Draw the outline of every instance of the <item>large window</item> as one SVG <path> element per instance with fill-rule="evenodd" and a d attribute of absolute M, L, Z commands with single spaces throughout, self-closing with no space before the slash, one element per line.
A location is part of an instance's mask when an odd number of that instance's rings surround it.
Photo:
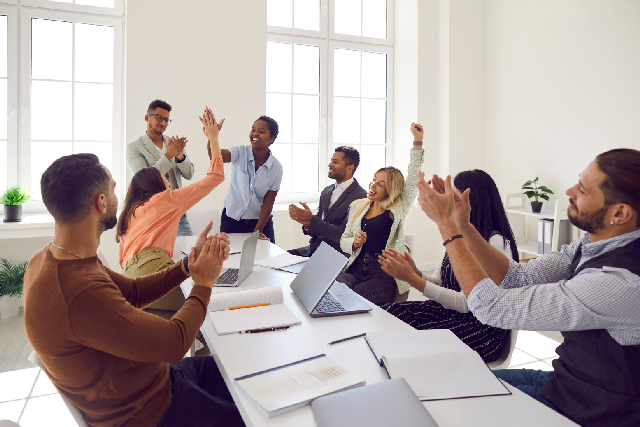
<path fill-rule="evenodd" d="M 114 1 L 94 0 L 70 0 L 64 3 L 44 0 L 23 0 L 23 4 L 56 8 L 80 11 L 100 11 L 101 15 L 86 13 L 73 13 L 30 7 L 0 7 L 0 117 L 7 117 L 0 121 L 0 154 L 5 164 L 0 163 L 0 192 L 8 186 L 17 185 L 29 187 L 35 199 L 25 207 L 31 210 L 41 210 L 40 178 L 45 169 L 56 159 L 62 156 L 77 153 L 95 153 L 117 180 L 123 173 L 121 162 L 113 160 L 122 157 L 122 18 L 100 16 L 117 13 Z M 20 10 L 20 30 L 15 18 Z"/>
<path fill-rule="evenodd" d="M 280 126 L 280 134 L 271 149 L 284 166 L 283 183 L 279 194 L 293 201 L 302 198 L 317 199 L 317 193 L 328 184 L 327 166 L 336 146 L 351 145 L 360 151 L 361 163 L 355 177 L 366 186 L 375 170 L 384 166 L 390 155 L 390 137 L 392 133 L 392 69 L 393 59 L 392 0 L 269 0 L 267 20 L 269 32 L 267 47 L 267 114 L 277 120 Z"/>

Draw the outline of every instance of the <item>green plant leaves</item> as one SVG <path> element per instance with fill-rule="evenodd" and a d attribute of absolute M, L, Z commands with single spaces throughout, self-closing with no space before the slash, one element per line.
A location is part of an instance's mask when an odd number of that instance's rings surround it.
<path fill-rule="evenodd" d="M 12 297 L 16 297 L 22 295 L 23 291 L 23 286 L 24 276 L 27 268 L 28 262 L 21 264 L 13 265 L 7 260 L 3 258 L 0 258 L 0 297 L 6 295 Z"/>
<path fill-rule="evenodd" d="M 554 194 L 552 190 L 545 186 L 539 185 L 539 179 L 537 176 L 534 180 L 530 180 L 524 183 L 522 189 L 528 191 L 522 192 L 529 198 L 534 198 L 537 203 L 539 198 L 549 201 L 549 197 L 544 193 L 550 194 Z"/>
<path fill-rule="evenodd" d="M 16 186 L 8 189 L 0 198 L 0 204 L 11 206 L 16 206 L 21 205 L 31 199 L 31 191 L 27 188 L 23 188 Z"/>

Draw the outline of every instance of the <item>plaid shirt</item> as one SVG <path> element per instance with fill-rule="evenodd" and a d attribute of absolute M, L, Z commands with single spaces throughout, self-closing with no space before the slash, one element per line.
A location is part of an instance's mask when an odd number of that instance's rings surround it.
<path fill-rule="evenodd" d="M 506 275 L 499 287 L 490 279 L 484 279 L 475 286 L 468 298 L 468 307 L 482 323 L 506 329 L 572 331 L 598 329 L 605 329 L 615 341 L 622 345 L 640 345 L 640 277 L 625 269 L 608 267 L 584 269 L 571 280 L 565 280 L 571 276 L 570 265 L 578 248 L 582 247 L 582 255 L 578 266 L 597 256 L 626 245 L 640 237 L 640 229 L 616 237 L 597 242 L 590 242 L 588 234 L 562 247 L 560 251 L 548 253 L 526 264 L 511 261 Z"/>

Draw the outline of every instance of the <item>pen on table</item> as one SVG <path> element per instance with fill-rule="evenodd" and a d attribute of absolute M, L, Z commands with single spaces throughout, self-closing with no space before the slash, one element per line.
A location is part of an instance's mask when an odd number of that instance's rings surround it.
<path fill-rule="evenodd" d="M 239 331 L 239 333 L 256 333 L 272 331 L 285 330 L 291 327 L 289 326 L 286 326 L 282 327 L 266 328 L 250 330 L 243 331 Z"/>
<path fill-rule="evenodd" d="M 267 306 L 270 304 L 268 303 L 260 303 L 262 304 L 258 304 L 242 306 L 231 307 L 226 310 L 232 310 L 239 309 L 256 307 L 263 306 Z"/>
<path fill-rule="evenodd" d="M 332 345 L 335 344 L 349 340 L 366 336 L 366 333 L 365 333 L 354 336 L 345 338 L 328 343 L 328 345 Z"/>

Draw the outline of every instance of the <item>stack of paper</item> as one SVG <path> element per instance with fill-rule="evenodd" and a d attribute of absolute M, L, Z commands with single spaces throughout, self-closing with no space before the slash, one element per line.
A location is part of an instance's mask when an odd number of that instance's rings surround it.
<path fill-rule="evenodd" d="M 358 376 L 348 372 L 341 366 L 323 354 L 318 356 L 253 374 L 234 379 L 237 384 L 258 406 L 265 415 L 269 418 L 292 410 L 305 405 L 315 398 L 336 392 L 364 385 L 366 381 Z"/>
<path fill-rule="evenodd" d="M 294 265 L 306 262 L 310 259 L 308 258 L 294 255 L 287 253 L 276 256 L 258 261 L 256 261 L 255 265 L 267 268 L 280 269 Z"/>
<path fill-rule="evenodd" d="M 480 356 L 461 341 L 450 330 L 426 330 L 422 331 L 380 332 L 367 333 L 366 340 L 378 361 L 386 368 L 390 378 L 403 377 L 420 400 L 432 400 L 479 396 L 511 394 L 507 388 L 500 382 L 482 360 Z"/>
<path fill-rule="evenodd" d="M 251 331 L 259 329 L 273 328 L 296 325 L 302 322 L 295 316 L 283 301 L 282 289 L 278 287 L 263 288 L 213 294 L 209 304 L 210 317 L 218 335 Z"/>

